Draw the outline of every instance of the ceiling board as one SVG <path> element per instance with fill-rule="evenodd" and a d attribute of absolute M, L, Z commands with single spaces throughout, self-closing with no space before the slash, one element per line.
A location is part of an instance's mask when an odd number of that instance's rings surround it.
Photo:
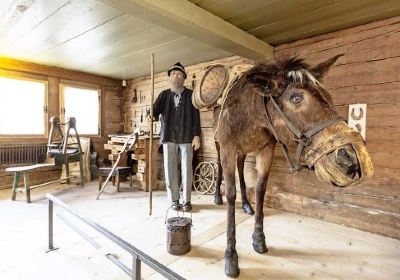
<path fill-rule="evenodd" d="M 265 50 L 269 53 L 270 47 L 266 43 L 274 45 L 395 16 L 400 16 L 400 0 L 323 0 L 192 0 L 188 1 L 182 0 L 34 0 L 0 0 L 0 56 L 87 72 L 122 79 L 127 79 L 149 74 L 150 53 L 154 51 L 156 58 L 155 71 L 164 71 L 179 59 L 184 65 L 203 62 L 244 52 L 249 56 L 253 55 L 251 41 L 268 46 Z M 174 19 L 174 13 L 183 14 L 179 19 Z M 242 38 L 250 38 L 250 42 Z"/>
<path fill-rule="evenodd" d="M 112 36 L 113 32 L 111 31 L 109 38 L 105 38 L 99 42 L 96 47 L 88 47 L 82 50 L 86 55 L 80 59 L 80 64 L 83 67 L 87 66 L 96 67 L 97 63 L 101 63 L 104 61 L 108 61 L 115 60 L 119 58 L 126 58 L 129 54 L 139 52 L 145 49 L 150 48 L 153 46 L 159 46 L 168 44 L 168 42 L 173 41 L 183 36 L 168 30 L 166 30 L 160 27 L 146 23 L 139 25 L 140 24 L 134 25 L 128 24 L 127 27 L 131 26 L 130 30 L 125 32 L 120 32 L 125 36 L 114 39 Z M 84 42 L 97 34 L 97 32 L 92 34 L 88 33 L 87 35 L 80 39 Z M 137 21 L 129 17 L 131 23 Z M 63 64 L 68 66 L 68 61 L 64 61 Z M 82 43 L 77 45 L 82 47 L 86 45 Z M 105 34 L 108 32 L 104 31 L 101 33 Z M 69 48 L 69 45 L 64 47 Z M 132 64 L 136 62 L 131 61 Z M 128 17 L 125 14 L 124 17 Z"/>
<path fill-rule="evenodd" d="M 12 44 L 7 46 L 3 53 L 9 51 L 22 58 L 33 57 L 41 58 L 43 54 L 53 49 L 78 39 L 83 35 L 112 21 L 122 15 L 122 13 L 93 1 L 81 1 L 75 0 L 62 8 L 48 18 L 41 24 L 37 25 L 28 33 L 20 37 L 17 41 Z M 52 64 L 59 64 L 55 60 Z M 98 37 L 103 37 L 99 32 Z M 59 60 L 63 59 L 61 55 Z M 85 42 L 89 44 L 90 42 Z"/>
<path fill-rule="evenodd" d="M 248 32 L 273 44 L 277 44 L 285 42 L 341 29 L 347 27 L 359 24 L 361 20 L 364 23 L 369 21 L 363 21 L 363 18 L 378 14 L 381 15 L 383 10 L 388 15 L 387 7 L 391 7 L 393 3 L 377 0 L 366 0 L 362 1 L 335 1 L 328 5 L 321 7 L 317 7 L 311 10 L 288 17 L 260 27 L 253 30 L 249 30 Z"/>
<path fill-rule="evenodd" d="M 230 23 L 267 42 L 273 45 L 284 43 L 345 28 L 367 23 L 373 21 L 400 15 L 400 2 L 397 0 L 354 0 L 350 1 L 346 0 L 326 0 L 322 1 L 312 0 L 286 0 L 248 1 L 248 5 L 243 5 L 243 0 L 202 0 L 198 1 L 192 0 L 190 1 L 222 18 Z"/>
<path fill-rule="evenodd" d="M 268 14 L 270 7 L 278 6 L 282 9 L 283 5 L 281 0 L 252 0 L 246 3 L 242 0 L 222 0 L 218 1 L 208 0 L 199 0 L 201 1 L 190 0 L 191 2 L 208 11 L 237 26 L 243 27 L 240 25 L 235 23 L 235 19 L 247 20 L 246 19 L 247 16 L 254 16 L 258 19 L 263 17 L 261 16 Z M 285 5 L 297 5 L 298 1 L 287 1 Z"/>
<path fill-rule="evenodd" d="M 47 24 L 47 20 L 64 8 L 69 5 L 67 0 L 41 1 L 24 1 L 16 0 L 7 11 L 0 12 L 3 16 L 0 23 L 0 49 L 2 53 L 6 49 L 12 48 L 12 45 L 20 38 L 24 36 L 43 23 Z M 17 7 L 26 7 L 24 8 L 15 8 Z"/>
<path fill-rule="evenodd" d="M 221 18 L 199 7 L 188 1 L 182 0 L 170 0 L 166 1 L 162 0 L 96 0 L 110 6 L 134 17 L 137 17 L 175 31 L 185 36 L 201 42 L 206 42 L 213 47 L 226 50 L 230 52 L 254 59 L 263 59 L 272 57 L 272 47 L 266 43 L 225 21 Z"/>
<path fill-rule="evenodd" d="M 229 22 L 235 25 L 240 26 L 241 29 L 248 31 L 252 30 L 257 29 L 261 26 L 266 25 L 277 22 L 283 22 L 287 21 L 290 17 L 300 17 L 302 13 L 315 10 L 322 7 L 328 7 L 333 3 L 338 2 L 338 0 L 326 0 L 322 1 L 308 0 L 301 0 L 297 1 L 289 1 L 284 5 L 282 5 L 282 1 L 271 1 L 266 3 L 262 6 L 254 8 L 248 11 L 244 11 L 239 15 L 235 17 L 230 18 Z M 253 5 L 248 5 L 251 7 Z"/>
<path fill-rule="evenodd" d="M 133 52 L 119 58 L 110 57 L 109 61 L 104 61 L 101 63 L 96 64 L 96 70 L 99 74 L 106 71 L 110 73 L 110 77 L 120 77 L 124 79 L 146 75 L 150 74 L 150 54 L 154 52 L 155 58 L 155 71 L 157 72 L 164 71 L 171 67 L 175 62 L 179 61 L 185 66 L 211 60 L 224 57 L 230 56 L 231 54 L 227 52 L 213 48 L 206 44 L 200 43 L 192 39 L 184 37 L 148 48 L 143 49 L 137 52 Z M 115 67 L 115 65 L 120 65 L 120 67 Z M 198 55 L 193 55 L 195 53 Z"/>

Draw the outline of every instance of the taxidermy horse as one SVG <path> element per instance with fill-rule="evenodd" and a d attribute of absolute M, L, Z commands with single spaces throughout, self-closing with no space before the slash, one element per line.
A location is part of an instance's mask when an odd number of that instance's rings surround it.
<path fill-rule="evenodd" d="M 254 215 L 254 211 L 247 197 L 246 191 L 246 187 L 244 177 L 244 166 L 246 154 L 238 154 L 237 159 L 237 168 L 239 177 L 239 181 L 241 193 L 242 203 L 242 208 L 245 213 L 250 215 Z M 223 201 L 221 193 L 221 185 L 223 177 L 223 173 L 222 168 L 220 157 L 220 146 L 218 141 L 215 141 L 215 145 L 217 152 L 217 159 L 218 169 L 216 181 L 215 186 L 216 190 L 214 196 L 214 203 L 218 205 L 222 205 Z M 213 113 L 214 124 L 218 121 L 218 119 L 221 108 L 220 106 L 214 108 Z"/>
<path fill-rule="evenodd" d="M 276 143 L 281 143 L 292 174 L 299 172 L 302 168 L 314 169 L 319 180 L 341 187 L 352 185 L 373 174 L 373 167 L 363 139 L 359 133 L 354 131 L 338 116 L 333 107 L 331 97 L 322 84 L 323 77 L 339 56 L 336 56 L 312 68 L 301 59 L 291 58 L 283 61 L 257 65 L 243 74 L 231 88 L 222 106 L 215 135 L 220 147 L 221 164 L 225 181 L 225 190 L 228 207 L 227 224 L 227 247 L 225 253 L 225 274 L 230 277 L 237 277 L 240 273 L 236 249 L 235 226 L 235 201 L 236 197 L 235 174 L 237 160 L 249 153 L 255 153 L 257 162 L 257 170 L 255 224 L 252 236 L 254 250 L 259 253 L 266 253 L 267 249 L 263 227 L 263 206 L 267 183 Z"/>

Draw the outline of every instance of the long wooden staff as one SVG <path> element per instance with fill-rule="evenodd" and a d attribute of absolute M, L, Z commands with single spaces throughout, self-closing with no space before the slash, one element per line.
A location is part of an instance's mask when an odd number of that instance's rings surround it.
<path fill-rule="evenodd" d="M 153 189 L 152 182 L 152 168 L 153 150 L 152 152 L 153 144 L 153 112 L 154 92 L 154 53 L 152 53 L 151 56 L 151 91 L 150 112 L 150 117 L 151 121 L 150 122 L 150 129 L 149 150 L 149 170 L 148 174 L 149 190 L 149 214 L 151 217 L 152 213 L 152 187 Z"/>

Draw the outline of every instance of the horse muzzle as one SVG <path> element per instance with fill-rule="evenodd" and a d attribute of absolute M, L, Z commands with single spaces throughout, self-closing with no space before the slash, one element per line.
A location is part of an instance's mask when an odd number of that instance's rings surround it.
<path fill-rule="evenodd" d="M 350 128 L 343 122 L 338 122 L 334 128 L 324 132 L 314 140 L 312 145 L 305 155 L 305 159 L 308 165 L 314 167 L 317 176 L 320 180 L 331 184 L 337 186 L 343 187 L 358 184 L 367 178 L 372 176 L 374 172 L 372 162 L 366 148 L 364 140 L 360 134 Z"/>

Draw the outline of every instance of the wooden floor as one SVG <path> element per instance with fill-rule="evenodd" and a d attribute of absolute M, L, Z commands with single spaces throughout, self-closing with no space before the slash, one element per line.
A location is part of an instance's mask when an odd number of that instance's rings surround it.
<path fill-rule="evenodd" d="M 179 258 L 168 254 L 166 248 L 166 233 L 164 221 L 167 205 L 165 192 L 153 192 L 153 216 L 148 216 L 148 198 L 143 191 L 132 191 L 126 186 L 121 193 L 111 192 L 102 196 L 98 202 L 95 198 L 97 183 L 93 182 L 83 187 L 59 185 L 38 189 L 32 192 L 32 203 L 27 205 L 22 194 L 17 195 L 17 201 L 10 201 L 11 190 L 0 190 L 0 280 L 23 279 L 130 279 L 103 255 L 112 252 L 128 265 L 132 262 L 128 255 L 91 230 L 85 231 L 104 247 L 100 251 L 96 249 L 56 218 L 55 223 L 55 243 L 60 249 L 49 253 L 45 253 L 47 242 L 47 202 L 44 197 L 44 193 L 50 191 L 84 215 L 99 223 L 156 259 L 187 279 L 230 279 L 224 276 L 225 222 L 225 206 L 217 206 L 213 204 L 211 196 L 194 195 L 193 200 L 194 208 L 192 234 L 192 249 L 190 253 Z M 237 246 L 241 271 L 240 279 L 400 279 L 400 241 L 384 237 L 294 214 L 267 209 L 264 225 L 269 253 L 261 255 L 254 252 L 251 243 L 251 236 L 254 218 L 244 215 L 238 207 L 237 222 Z M 144 279 L 164 279 L 143 264 L 142 275 Z"/>

